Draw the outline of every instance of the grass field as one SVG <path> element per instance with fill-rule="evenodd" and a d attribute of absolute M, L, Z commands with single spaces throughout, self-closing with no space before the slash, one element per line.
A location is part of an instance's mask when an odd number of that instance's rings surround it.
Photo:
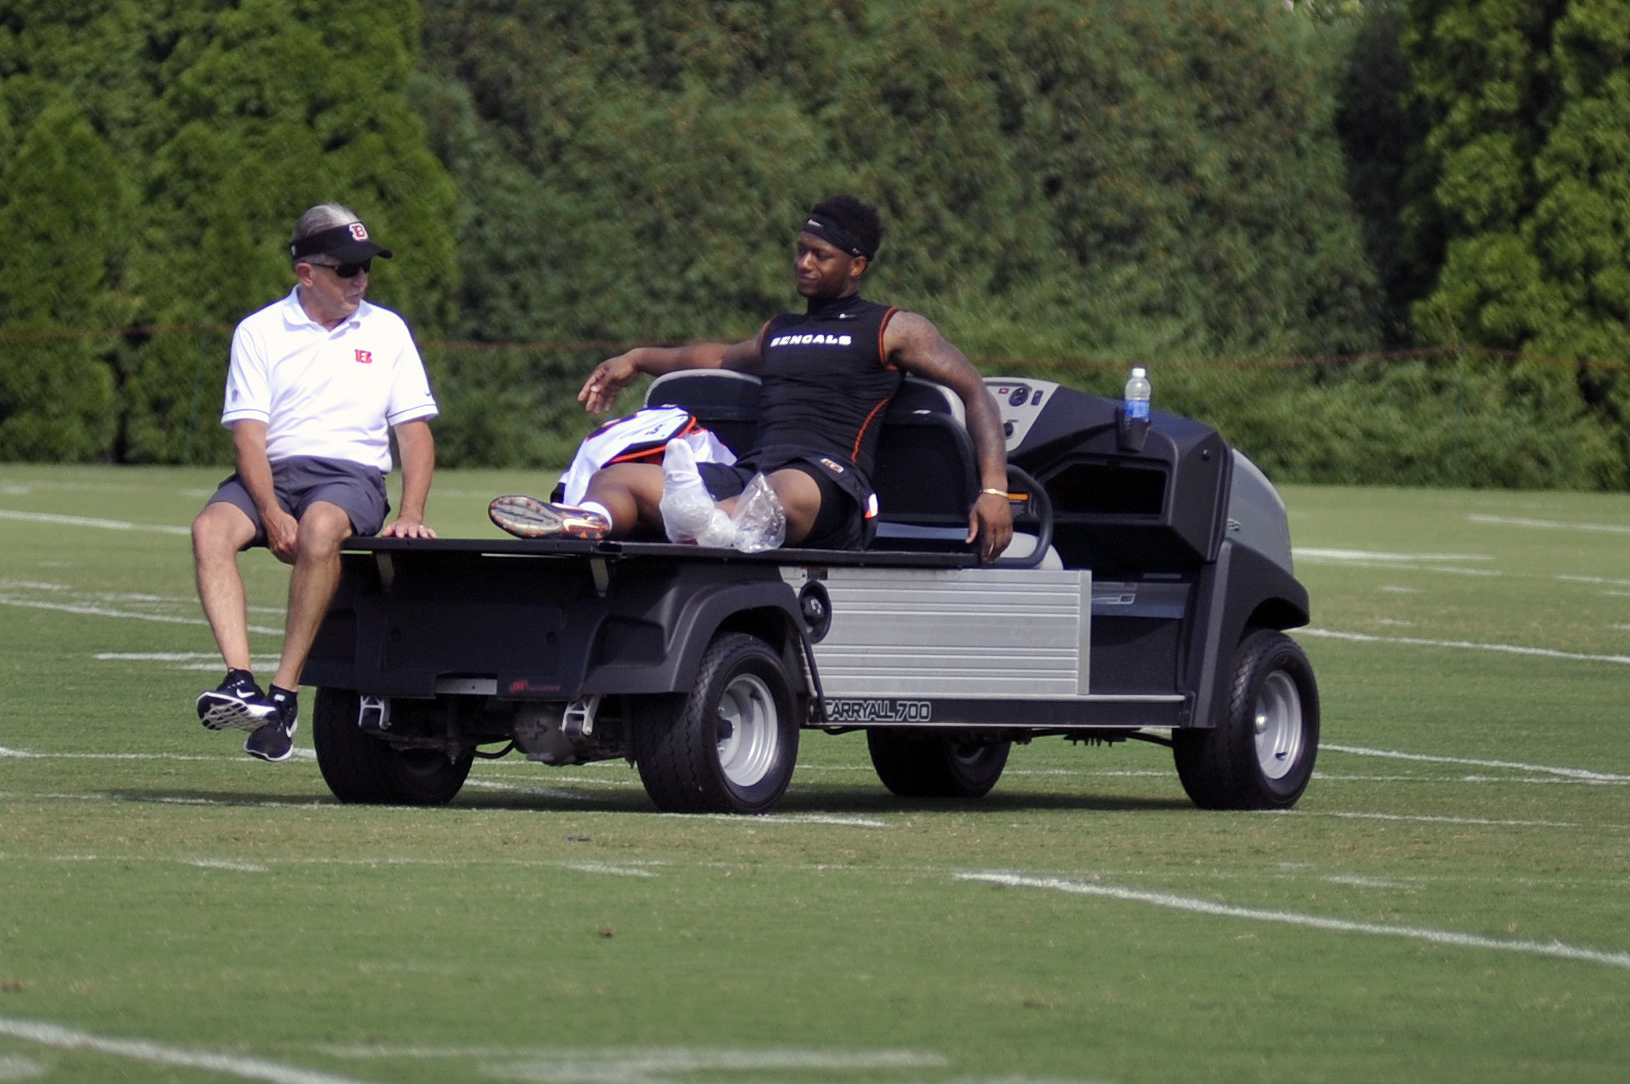
<path fill-rule="evenodd" d="M 1208 814 L 1187 803 L 1166 750 L 1143 744 L 1081 748 L 1055 738 L 1015 749 L 1007 775 L 986 800 L 949 806 L 893 799 L 871 774 L 863 737 L 808 734 L 786 803 L 768 818 L 658 816 L 625 763 L 555 770 L 514 758 L 479 763 L 455 804 L 436 810 L 341 807 L 329 796 L 311 756 L 273 767 L 242 756 L 241 735 L 204 732 L 191 701 L 221 670 L 193 598 L 185 526 L 222 471 L 0 466 L 0 1081 L 544 1082 L 575 1084 L 1056 1084 L 1068 1082 L 1624 1081 L 1630 1057 L 1630 496 L 1298 488 L 1285 493 L 1315 625 L 1298 633 L 1321 680 L 1325 724 L 1317 774 L 1300 806 L 1286 814 Z M 542 484 L 520 473 L 448 472 L 439 477 L 431 518 L 446 534 L 493 534 L 482 513 L 492 493 Z M 266 553 L 246 556 L 258 653 L 273 658 L 285 573 Z"/>

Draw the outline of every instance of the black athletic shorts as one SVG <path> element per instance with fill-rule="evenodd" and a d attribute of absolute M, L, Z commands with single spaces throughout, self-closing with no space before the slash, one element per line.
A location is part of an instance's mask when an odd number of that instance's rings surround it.
<path fill-rule="evenodd" d="M 869 482 L 852 463 L 794 446 L 781 445 L 756 450 L 734 464 L 698 463 L 698 469 L 711 495 L 718 501 L 739 495 L 757 473 L 770 474 L 783 469 L 801 470 L 816 482 L 821 492 L 821 507 L 808 535 L 795 546 L 805 548 L 854 550 L 864 548 L 870 538 L 872 521 L 865 514 L 874 502 Z"/>

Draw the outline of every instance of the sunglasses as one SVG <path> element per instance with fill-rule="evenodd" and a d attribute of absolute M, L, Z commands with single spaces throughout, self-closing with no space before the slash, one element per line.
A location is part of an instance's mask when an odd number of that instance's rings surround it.
<path fill-rule="evenodd" d="M 328 269 L 338 277 L 344 279 L 353 279 L 360 273 L 371 272 L 371 258 L 357 263 L 351 263 L 331 264 L 306 261 L 309 266 Z"/>

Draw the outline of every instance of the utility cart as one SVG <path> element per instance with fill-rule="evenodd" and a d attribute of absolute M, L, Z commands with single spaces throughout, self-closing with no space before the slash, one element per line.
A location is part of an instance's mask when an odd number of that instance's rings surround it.
<path fill-rule="evenodd" d="M 771 811 L 786 791 L 802 733 L 863 731 L 882 785 L 905 798 L 978 798 L 998 782 L 1013 742 L 1146 740 L 1170 745 L 1184 790 L 1202 808 L 1289 808 L 1310 781 L 1319 735 L 1318 693 L 1309 660 L 1285 631 L 1308 623 L 1308 594 L 1294 576 L 1285 507 L 1267 477 L 1209 426 L 1167 413 L 1129 422 L 1118 403 L 1038 379 L 987 378 L 1006 427 L 1016 542 L 994 566 L 981 567 L 962 539 L 979 481 L 958 398 L 939 386 L 910 377 L 887 411 L 875 480 L 881 511 L 870 547 L 855 553 L 786 548 L 753 555 L 657 541 L 360 538 L 347 543 L 341 583 L 304 674 L 317 689 L 313 726 L 319 766 L 342 802 L 438 804 L 456 796 L 475 758 L 516 752 L 548 766 L 627 758 L 659 810 L 755 814 Z M 759 384 L 745 375 L 718 370 L 674 373 L 652 382 L 646 402 L 684 406 L 740 453 L 750 446 Z"/>

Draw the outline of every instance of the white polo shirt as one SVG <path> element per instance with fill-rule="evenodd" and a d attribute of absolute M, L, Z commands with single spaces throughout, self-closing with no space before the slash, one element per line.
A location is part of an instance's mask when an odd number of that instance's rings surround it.
<path fill-rule="evenodd" d="M 331 331 L 311 319 L 300 304 L 297 287 L 286 297 L 246 317 L 236 328 L 232 343 L 222 422 L 225 427 L 244 419 L 267 423 L 267 455 L 272 462 L 295 456 L 314 456 L 351 461 L 387 472 L 392 468 L 387 434 L 392 426 L 438 414 L 421 358 L 404 321 L 394 312 L 363 300 L 354 314 Z"/>

